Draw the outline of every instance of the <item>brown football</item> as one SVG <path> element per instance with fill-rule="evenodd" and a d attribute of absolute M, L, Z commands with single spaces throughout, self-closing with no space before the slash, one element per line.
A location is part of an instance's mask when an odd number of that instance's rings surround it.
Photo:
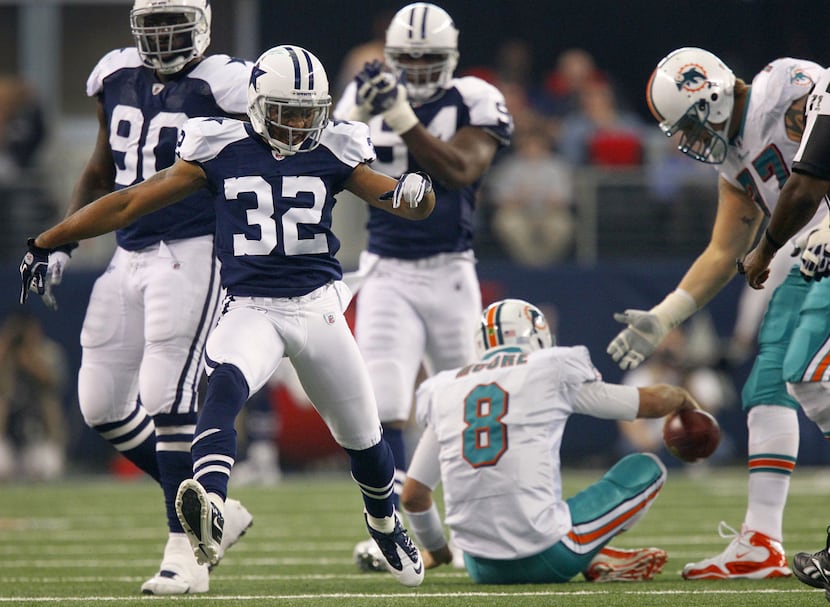
<path fill-rule="evenodd" d="M 719 444 L 721 435 L 719 425 L 715 418 L 707 412 L 700 409 L 683 409 L 667 416 L 663 426 L 663 440 L 669 452 L 676 457 L 687 462 L 695 462 L 708 457 L 715 451 Z"/>

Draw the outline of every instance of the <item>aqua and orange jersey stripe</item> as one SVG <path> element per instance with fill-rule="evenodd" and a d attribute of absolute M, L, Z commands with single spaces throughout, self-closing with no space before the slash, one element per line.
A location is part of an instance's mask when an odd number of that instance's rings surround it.
<path fill-rule="evenodd" d="M 587 533 L 577 534 L 573 528 L 568 532 L 567 536 L 576 544 L 582 545 L 590 543 L 606 535 L 618 533 L 618 529 L 627 521 L 648 506 L 648 505 L 658 494 L 660 490 L 656 490 L 633 508 L 623 513 L 599 528 Z M 662 483 L 658 488 L 662 486 Z"/>
<path fill-rule="evenodd" d="M 810 381 L 816 382 L 821 381 L 827 369 L 830 364 L 830 351 L 822 358 L 813 374 L 810 376 Z"/>
<path fill-rule="evenodd" d="M 777 454 L 758 454 L 749 457 L 748 464 L 749 473 L 766 472 L 790 475 L 793 471 L 796 464 L 796 458 Z"/>

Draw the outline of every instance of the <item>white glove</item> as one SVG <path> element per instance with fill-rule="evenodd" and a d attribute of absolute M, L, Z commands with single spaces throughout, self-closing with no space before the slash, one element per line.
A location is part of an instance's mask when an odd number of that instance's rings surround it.
<path fill-rule="evenodd" d="M 800 272 L 803 278 L 808 281 L 814 280 L 819 281 L 825 277 L 830 276 L 830 226 L 826 218 L 819 226 L 798 238 L 795 244 L 796 248 L 795 254 L 801 251 Z"/>
<path fill-rule="evenodd" d="M 54 249 L 49 254 L 47 270 L 42 298 L 47 307 L 54 311 L 58 311 L 58 305 L 52 288 L 62 283 L 63 274 L 66 270 L 71 260 L 71 251 L 77 248 L 78 244 L 73 242 Z"/>
<path fill-rule="evenodd" d="M 64 272 L 70 263 L 71 257 L 69 253 L 62 250 L 55 250 L 50 252 L 46 277 L 46 282 L 51 286 L 55 286 L 61 283 Z"/>
<path fill-rule="evenodd" d="M 681 289 L 676 289 L 659 304 L 648 311 L 631 309 L 613 315 L 616 321 L 629 326 L 619 333 L 609 344 L 607 352 L 623 370 L 636 368 L 646 358 L 651 355 L 668 332 L 694 313 L 698 308 L 693 296 Z"/>
<path fill-rule="evenodd" d="M 656 314 L 642 310 L 629 309 L 621 313 L 614 313 L 614 319 L 618 322 L 629 326 L 619 333 L 609 344 L 607 351 L 623 370 L 636 368 L 646 358 L 651 355 L 670 329 L 660 321 Z"/>
<path fill-rule="evenodd" d="M 380 200 L 385 200 L 392 199 L 393 203 L 393 208 L 398 208 L 402 200 L 408 203 L 411 209 L 418 207 L 425 195 L 432 191 L 432 181 L 428 174 L 420 172 L 414 173 L 405 173 L 399 179 L 394 190 L 386 192 L 379 197 Z"/>

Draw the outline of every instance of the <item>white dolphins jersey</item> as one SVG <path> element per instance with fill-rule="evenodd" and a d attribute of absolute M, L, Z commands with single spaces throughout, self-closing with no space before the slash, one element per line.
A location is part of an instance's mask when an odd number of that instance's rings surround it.
<path fill-rule="evenodd" d="M 539 553 L 559 541 L 573 527 L 568 506 L 562 497 L 559 449 L 567 420 L 574 412 L 604 419 L 635 419 L 640 401 L 636 388 L 603 383 L 584 346 L 547 348 L 529 354 L 509 346 L 489 351 L 482 360 L 459 369 L 444 371 L 422 382 L 417 392 L 416 416 L 419 423 L 429 427 L 437 438 L 447 526 L 452 529 L 455 544 L 469 555 L 499 559 L 516 559 Z"/>
<path fill-rule="evenodd" d="M 781 190 L 791 172 L 792 161 L 799 147 L 800 137 L 795 140 L 788 135 L 788 123 L 791 127 L 803 117 L 803 103 L 793 104 L 808 95 L 823 70 L 822 66 L 807 60 L 788 58 L 781 58 L 773 61 L 757 74 L 751 84 L 751 91 L 738 133 L 730 143 L 726 160 L 720 167 L 720 176 L 733 185 L 747 192 L 768 218 L 774 210 Z M 824 218 L 826 210 L 822 209 L 805 229 L 810 229 Z"/>

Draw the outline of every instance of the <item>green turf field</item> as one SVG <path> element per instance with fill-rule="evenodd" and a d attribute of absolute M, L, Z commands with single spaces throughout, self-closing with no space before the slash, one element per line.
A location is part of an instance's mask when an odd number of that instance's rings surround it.
<path fill-rule="evenodd" d="M 645 520 L 613 544 L 623 547 L 654 545 L 668 550 L 669 562 L 655 581 L 640 583 L 588 584 L 579 579 L 559 586 L 473 586 L 463 571 L 445 567 L 429 571 L 423 585 L 415 590 L 398 585 L 390 575 L 358 573 L 350 558 L 354 544 L 365 537 L 358 491 L 345 475 L 324 477 L 289 476 L 283 484 L 270 488 L 244 488 L 232 492 L 254 513 L 255 524 L 212 574 L 211 593 L 184 598 L 141 597 L 139 585 L 156 570 L 166 536 L 157 487 L 147 481 L 129 482 L 100 479 L 68 481 L 52 485 L 0 485 L 0 607 L 8 605 L 136 605 L 297 606 L 312 607 L 509 606 L 638 607 L 687 605 L 699 607 L 828 605 L 822 592 L 790 579 L 755 582 L 684 582 L 678 574 L 684 563 L 717 553 L 726 545 L 716 532 L 720 519 L 738 527 L 745 508 L 746 474 L 742 469 L 695 469 L 696 475 L 670 470 L 668 483 Z M 825 525 L 830 522 L 830 471 L 804 468 L 795 470 L 785 521 L 786 546 L 790 556 L 797 551 L 815 551 L 823 546 Z M 566 495 L 597 479 L 600 472 L 566 471 Z"/>

